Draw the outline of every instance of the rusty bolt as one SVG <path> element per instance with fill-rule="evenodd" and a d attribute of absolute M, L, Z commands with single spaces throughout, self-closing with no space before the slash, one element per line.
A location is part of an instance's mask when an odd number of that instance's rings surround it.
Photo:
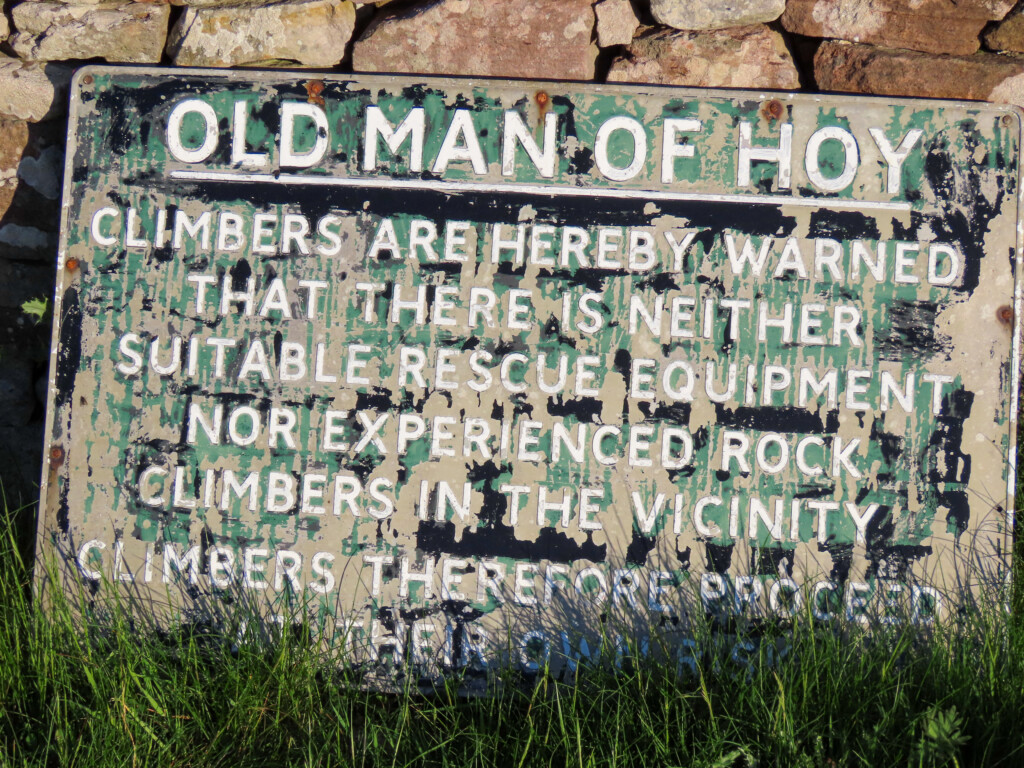
<path fill-rule="evenodd" d="M 1006 113 L 1001 119 L 1002 124 L 1007 127 L 1011 127 L 1014 121 L 1012 115 Z"/>
<path fill-rule="evenodd" d="M 781 102 L 777 99 L 772 99 L 765 104 L 763 110 L 764 116 L 772 120 L 778 120 L 783 116 L 784 108 Z"/>
<path fill-rule="evenodd" d="M 60 446 L 53 446 L 50 450 L 50 457 L 51 463 L 59 466 L 63 462 L 64 456 L 64 449 Z"/>
<path fill-rule="evenodd" d="M 76 257 L 71 257 L 66 260 L 65 266 L 68 271 L 72 272 L 77 270 L 80 266 L 80 262 Z"/>
<path fill-rule="evenodd" d="M 308 102 L 322 107 L 325 105 L 325 101 L 321 94 L 325 88 L 323 80 L 312 80 L 306 83 L 307 97 Z"/>
<path fill-rule="evenodd" d="M 82 84 L 87 85 L 91 85 L 94 81 L 93 76 L 89 74 L 85 74 L 81 80 Z"/>
<path fill-rule="evenodd" d="M 1012 323 L 1014 314 L 1012 306 L 1004 305 L 999 307 L 995 315 L 1001 324 L 1009 326 Z"/>
<path fill-rule="evenodd" d="M 535 100 L 538 106 L 542 109 L 546 108 L 548 106 L 550 99 L 549 95 L 544 91 L 540 91 L 535 94 Z"/>

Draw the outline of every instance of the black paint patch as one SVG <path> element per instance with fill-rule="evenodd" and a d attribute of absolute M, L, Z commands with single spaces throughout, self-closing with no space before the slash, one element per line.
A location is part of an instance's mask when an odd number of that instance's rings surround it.
<path fill-rule="evenodd" d="M 818 487 L 802 488 L 793 494 L 794 499 L 813 499 L 834 497 L 835 493 L 835 486 L 832 485 Z"/>
<path fill-rule="evenodd" d="M 652 290 L 658 295 L 663 295 L 673 290 L 679 290 L 680 286 L 675 275 L 666 271 L 660 271 L 637 281 L 634 286 L 635 291 Z"/>
<path fill-rule="evenodd" d="M 562 334 L 559 321 L 556 317 L 552 315 L 545 324 L 543 328 L 543 334 L 545 338 L 555 338 L 561 346 L 576 349 L 576 340 Z"/>
<path fill-rule="evenodd" d="M 66 481 L 60 484 L 56 517 L 58 529 L 65 535 L 70 535 L 70 529 L 69 500 L 69 485 Z"/>
<path fill-rule="evenodd" d="M 957 540 L 968 530 L 971 515 L 969 500 L 966 491 L 954 490 L 937 492 L 938 504 L 947 508 L 946 522 L 954 527 Z"/>
<path fill-rule="evenodd" d="M 506 496 L 496 489 L 498 480 L 504 472 L 509 471 L 510 465 L 506 464 L 500 465 L 491 460 L 467 466 L 467 480 L 482 494 L 483 498 L 479 519 L 487 527 L 499 527 L 507 504 Z"/>
<path fill-rule="evenodd" d="M 598 423 L 603 405 L 602 401 L 593 397 L 567 398 L 560 395 L 547 399 L 547 411 L 550 416 L 563 418 L 569 416 L 573 416 L 580 422 L 587 422 Z"/>
<path fill-rule="evenodd" d="M 581 545 L 568 536 L 551 528 L 542 528 L 534 541 L 517 540 L 513 527 L 500 524 L 464 531 L 460 542 L 455 540 L 456 527 L 453 522 L 438 522 L 420 521 L 416 533 L 417 549 L 436 556 L 443 554 L 456 557 L 477 557 L 482 558 L 505 557 L 537 563 L 546 560 L 558 562 L 571 562 L 577 560 L 588 560 L 592 562 L 605 562 L 607 545 L 595 545 L 590 537 Z"/>
<path fill-rule="evenodd" d="M 757 575 L 792 578 L 795 558 L 793 550 L 780 547 L 759 547 L 751 550 L 750 563 L 750 572 Z"/>
<path fill-rule="evenodd" d="M 935 302 L 894 300 L 886 306 L 886 313 L 889 321 L 887 329 L 883 323 L 875 332 L 874 343 L 878 355 L 882 360 L 901 362 L 910 359 L 925 360 L 941 355 L 948 361 L 951 348 L 951 339 L 936 332 L 936 317 L 938 313 L 938 306 Z"/>
<path fill-rule="evenodd" d="M 971 464 L 971 456 L 963 452 L 962 447 L 965 421 L 970 417 L 974 398 L 973 393 L 962 390 L 957 390 L 944 397 L 942 412 L 936 417 L 937 427 L 930 437 L 926 451 L 929 455 L 925 464 L 928 468 L 928 481 L 934 488 L 943 483 L 956 483 L 966 485 L 970 482 Z M 940 468 L 938 459 L 941 454 L 944 470 Z"/>
<path fill-rule="evenodd" d="M 708 571 L 720 574 L 726 574 L 731 567 L 731 562 L 735 544 L 721 545 L 710 542 L 705 542 L 706 554 L 706 568 Z"/>
<path fill-rule="evenodd" d="M 622 375 L 627 383 L 630 381 L 631 356 L 628 350 L 621 348 L 615 351 L 613 362 L 613 367 L 615 371 Z"/>
<path fill-rule="evenodd" d="M 675 556 L 681 570 L 689 571 L 691 564 L 691 560 L 692 552 L 691 547 L 686 547 L 680 551 L 677 547 L 675 551 Z"/>
<path fill-rule="evenodd" d="M 829 578 L 840 584 L 844 584 L 848 579 L 852 564 L 853 544 L 836 543 L 830 539 L 823 544 L 818 543 L 818 550 L 830 554 L 832 565 Z"/>
<path fill-rule="evenodd" d="M 721 404 L 715 404 L 716 422 L 722 427 L 769 432 L 821 434 L 835 432 L 838 428 L 838 423 L 832 424 L 832 419 L 826 426 L 818 414 L 796 406 L 756 407 L 740 406 L 734 409 L 730 409 Z"/>
<path fill-rule="evenodd" d="M 915 216 L 911 217 L 911 232 L 897 235 L 911 241 L 918 241 L 917 233 L 924 222 L 929 225 L 937 241 L 952 243 L 964 256 L 963 274 L 960 283 L 949 288 L 971 294 L 978 287 L 983 259 L 986 258 L 985 237 L 992 221 L 1000 211 L 1010 175 L 980 164 L 956 162 L 946 136 L 939 134 L 927 144 L 924 168 L 924 178 L 934 192 L 940 213 L 926 217 L 926 221 L 915 221 Z M 980 142 L 977 126 L 971 121 L 962 121 L 959 125 L 967 157 L 971 155 Z"/>
<path fill-rule="evenodd" d="M 825 207 L 812 211 L 808 231 L 808 238 L 831 238 L 839 241 L 860 239 L 879 240 L 881 236 L 877 223 L 877 219 L 857 211 L 831 210 Z"/>
<path fill-rule="evenodd" d="M 371 392 L 357 392 L 355 411 L 367 411 L 382 412 L 389 411 L 392 406 L 390 396 L 390 391 L 381 387 L 373 387 Z"/>
<path fill-rule="evenodd" d="M 82 315 L 77 288 L 70 287 L 63 293 L 60 324 L 60 336 L 56 364 L 55 387 L 55 404 L 59 409 L 70 402 L 76 378 L 81 365 Z"/>
<path fill-rule="evenodd" d="M 868 564 L 867 573 L 868 578 L 880 578 L 886 580 L 906 582 L 912 579 L 911 568 L 914 562 L 932 554 L 932 547 L 923 545 L 895 544 L 891 543 L 895 535 L 895 524 L 890 507 L 880 506 L 868 523 L 865 534 Z"/>
<path fill-rule="evenodd" d="M 631 541 L 626 551 L 626 563 L 636 565 L 642 567 L 646 565 L 647 558 L 650 552 L 653 551 L 657 543 L 657 537 L 644 535 L 634 527 Z"/>
<path fill-rule="evenodd" d="M 574 152 L 566 172 L 570 175 L 579 175 L 586 176 L 595 164 L 593 150 L 586 147 L 581 147 Z"/>
<path fill-rule="evenodd" d="M 550 528 L 543 528 L 535 541 L 522 541 L 516 538 L 514 527 L 502 524 L 502 520 L 508 504 L 508 497 L 495 489 L 498 479 L 511 468 L 506 464 L 500 465 L 492 460 L 468 467 L 467 479 L 483 497 L 479 518 L 481 525 L 475 529 L 464 531 L 461 542 L 455 542 L 455 523 L 420 521 L 416 535 L 417 549 L 436 555 L 443 553 L 453 556 L 482 557 L 508 557 L 536 562 L 547 559 L 566 563 L 580 558 L 602 563 L 606 556 L 606 545 L 596 546 L 590 538 L 583 544 L 578 544 L 569 537 Z"/>
<path fill-rule="evenodd" d="M 892 467 L 897 461 L 904 449 L 904 440 L 901 436 L 881 431 L 884 424 L 882 419 L 875 419 L 872 424 L 870 438 L 873 443 L 879 446 L 884 462 L 887 467 Z"/>
<path fill-rule="evenodd" d="M 646 418 L 662 422 L 673 426 L 688 425 L 692 408 L 691 403 L 679 403 L 671 404 L 659 403 L 653 408 L 651 402 L 641 401 L 637 403 L 639 410 L 644 414 Z"/>

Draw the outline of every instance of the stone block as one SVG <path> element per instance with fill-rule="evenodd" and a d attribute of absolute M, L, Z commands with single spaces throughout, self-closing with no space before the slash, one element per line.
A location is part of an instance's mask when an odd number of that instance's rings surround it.
<path fill-rule="evenodd" d="M 980 48 L 980 32 L 992 21 L 1001 19 L 1011 10 L 1014 0 L 864 0 L 789 0 L 781 20 L 784 28 L 792 33 L 814 37 L 837 38 L 849 41 L 930 52 L 963 55 L 974 53 Z"/>
<path fill-rule="evenodd" d="M 0 259 L 45 261 L 51 272 L 56 259 L 65 127 L 62 120 L 36 123 L 0 116 Z"/>
<path fill-rule="evenodd" d="M 8 42 L 19 57 L 31 60 L 53 60 L 101 58 L 109 62 L 138 63 L 155 63 L 160 61 L 166 39 L 170 9 L 167 4 L 138 2 L 101 4 L 74 4 L 41 0 L 27 0 L 13 7 L 12 16 L 16 32 Z"/>
<path fill-rule="evenodd" d="M 712 30 L 738 26 L 743 26 L 772 21 L 779 18 L 786 6 L 786 0 L 651 0 L 650 6 L 652 15 L 658 23 L 684 30 Z"/>
<path fill-rule="evenodd" d="M 67 92 L 72 72 L 72 68 L 53 63 L 29 62 L 0 55 L 0 114 L 35 122 L 46 120 L 66 114 L 68 97 Z"/>
<path fill-rule="evenodd" d="M 819 48 L 814 60 L 815 77 L 820 90 L 900 96 L 991 101 L 1024 106 L 1024 57 L 979 53 L 968 56 L 944 56 L 911 51 L 832 41 L 827 41 Z"/>
<path fill-rule="evenodd" d="M 1024 6 L 1021 6 L 985 35 L 984 40 L 987 47 L 991 50 L 996 51 L 1024 53 Z"/>
<path fill-rule="evenodd" d="M 596 17 L 597 40 L 600 47 L 608 47 L 618 45 L 629 45 L 640 24 L 630 0 L 602 0 L 594 6 Z"/>
<path fill-rule="evenodd" d="M 354 5 L 347 0 L 301 0 L 297 2 L 282 2 L 258 6 L 239 5 L 187 8 L 174 26 L 169 37 L 167 51 L 177 65 L 220 67 L 274 63 L 286 63 L 306 67 L 333 67 L 341 61 L 354 28 L 356 15 Z"/>
<path fill-rule="evenodd" d="M 441 0 L 437 2 L 384 11 L 375 17 L 352 51 L 354 71 L 576 80 L 593 80 L 598 49 L 591 39 L 596 21 L 591 0 L 534 0 L 524 3 L 512 3 L 507 0 Z"/>
<path fill-rule="evenodd" d="M 624 54 L 613 61 L 608 76 L 609 82 L 635 82 L 692 86 L 787 90 L 800 88 L 798 71 L 781 35 L 763 24 L 705 32 L 681 31 L 659 28 L 648 28 L 635 38 Z"/>

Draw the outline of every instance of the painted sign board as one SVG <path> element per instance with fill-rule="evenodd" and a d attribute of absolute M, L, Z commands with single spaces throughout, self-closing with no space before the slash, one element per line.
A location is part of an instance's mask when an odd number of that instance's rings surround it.
<path fill-rule="evenodd" d="M 982 104 L 550 83 L 89 67 L 75 78 L 68 145 L 40 536 L 65 584 L 119 590 L 162 621 L 211 621 L 232 606 L 253 606 L 270 625 L 305 618 L 318 635 L 367 665 L 409 661 L 442 669 L 510 661 L 528 668 L 617 646 L 684 641 L 692 616 L 929 623 L 942 618 L 964 597 L 988 593 L 1006 580 L 1012 523 L 1019 344 L 1019 112 Z"/>

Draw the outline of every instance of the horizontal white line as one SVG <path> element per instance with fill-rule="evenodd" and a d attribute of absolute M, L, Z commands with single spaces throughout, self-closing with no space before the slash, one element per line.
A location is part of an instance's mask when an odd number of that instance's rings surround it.
<path fill-rule="evenodd" d="M 242 183 L 268 183 L 282 185 L 352 187 L 406 190 L 427 190 L 448 193 L 472 192 L 497 194 L 510 193 L 544 196 L 627 199 L 646 201 L 660 200 L 750 204 L 780 206 L 786 205 L 821 208 L 890 210 L 907 212 L 911 210 L 911 203 L 901 202 L 867 201 L 831 198 L 804 198 L 746 194 L 710 194 L 594 187 L 550 186 L 510 182 L 494 183 L 408 179 L 348 178 L 286 174 L 279 175 L 231 172 L 178 170 L 170 172 L 172 179 Z"/>

